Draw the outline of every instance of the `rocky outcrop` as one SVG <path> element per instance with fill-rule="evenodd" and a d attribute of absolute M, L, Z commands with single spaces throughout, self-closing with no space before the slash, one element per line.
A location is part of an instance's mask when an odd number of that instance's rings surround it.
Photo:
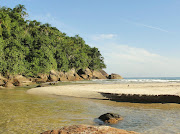
<path fill-rule="evenodd" d="M 107 79 L 100 71 L 94 70 L 93 73 L 93 79 Z"/>
<path fill-rule="evenodd" d="M 120 129 L 114 128 L 107 126 L 99 126 L 83 125 L 74 125 L 72 126 L 64 127 L 60 129 L 56 130 L 51 130 L 41 133 L 42 134 L 139 134 L 137 133 L 132 131 L 128 131 Z"/>
<path fill-rule="evenodd" d="M 58 81 L 59 80 L 58 76 L 50 74 L 49 76 L 49 80 L 52 81 Z"/>
<path fill-rule="evenodd" d="M 60 81 L 68 81 L 67 77 L 64 72 L 59 72 L 59 77 L 60 75 L 59 80 Z"/>
<path fill-rule="evenodd" d="M 58 81 L 60 76 L 59 77 L 59 72 L 54 70 L 51 70 L 49 76 L 49 80 L 52 81 Z"/>
<path fill-rule="evenodd" d="M 82 78 L 86 80 L 88 80 L 92 79 L 93 75 L 92 71 L 88 68 L 84 69 L 86 70 L 81 69 L 76 73 Z"/>
<path fill-rule="evenodd" d="M 5 83 L 3 82 L 5 81 L 0 79 L 0 86 L 4 86 Z"/>
<path fill-rule="evenodd" d="M 17 79 L 13 79 L 13 85 L 16 86 L 22 86 L 22 82 L 21 81 Z"/>
<path fill-rule="evenodd" d="M 52 81 L 73 81 L 84 80 L 77 74 L 75 69 L 72 69 L 67 72 L 65 74 L 64 72 L 60 72 L 52 70 L 51 71 L 49 76 L 49 80 Z"/>
<path fill-rule="evenodd" d="M 73 81 L 84 80 L 77 74 L 75 69 L 71 69 L 71 70 L 66 73 L 65 73 L 67 77 L 67 78 L 69 81 Z"/>
<path fill-rule="evenodd" d="M 101 74 L 107 78 L 109 77 L 109 73 L 108 75 L 104 70 L 103 71 L 102 69 L 98 71 L 102 73 Z"/>
<path fill-rule="evenodd" d="M 110 74 L 108 78 L 111 79 L 122 79 L 124 78 L 120 76 L 120 75 L 112 73 L 111 76 Z"/>
<path fill-rule="evenodd" d="M 111 124 L 115 124 L 119 122 L 119 121 L 124 119 L 121 117 L 120 116 L 120 115 L 113 113 L 107 113 L 102 115 L 98 118 L 101 120 L 106 123 Z"/>
<path fill-rule="evenodd" d="M 66 74 L 68 80 L 70 81 L 74 81 L 75 79 L 74 73 L 75 74 L 76 73 L 75 69 L 71 69 L 71 70 L 64 74 Z"/>
<path fill-rule="evenodd" d="M 15 86 L 11 83 L 13 82 L 8 81 L 6 82 L 5 83 L 4 87 L 13 88 Z"/>
<path fill-rule="evenodd" d="M 7 81 L 6 77 L 5 79 L 0 73 L 0 86 L 4 86 L 5 85 L 5 81 Z"/>
<path fill-rule="evenodd" d="M 38 83 L 42 83 L 47 82 L 48 78 L 48 75 L 46 74 L 38 74 L 37 78 L 34 80 Z"/>
<path fill-rule="evenodd" d="M 39 84 L 49 82 L 66 81 L 78 81 L 83 80 L 100 79 L 108 79 L 106 78 L 115 79 L 122 79 L 122 77 L 121 76 L 116 74 L 112 74 L 108 76 L 108 74 L 103 70 L 93 70 L 93 71 L 88 68 L 84 69 L 76 70 L 73 68 L 67 72 L 61 72 L 53 70 L 52 70 L 47 74 L 39 74 L 36 76 L 29 78 L 27 78 L 21 75 L 15 75 L 17 76 L 10 75 L 10 74 L 6 76 L 8 78 L 4 78 L 0 73 L 0 86 L 6 86 L 8 87 L 13 85 L 7 84 L 5 83 L 9 82 L 7 83 L 11 83 L 15 86 L 20 86 L 29 85 L 33 82 L 35 82 Z"/>
<path fill-rule="evenodd" d="M 15 75 L 17 76 L 13 76 L 11 80 L 11 82 L 14 84 L 12 85 L 18 86 L 29 85 L 33 82 L 31 80 L 21 75 Z"/>

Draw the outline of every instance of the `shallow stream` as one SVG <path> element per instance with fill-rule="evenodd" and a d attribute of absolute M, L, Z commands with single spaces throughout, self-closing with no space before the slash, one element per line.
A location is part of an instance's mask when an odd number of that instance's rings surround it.
<path fill-rule="evenodd" d="M 57 129 L 66 125 L 81 124 L 98 125 L 94 123 L 94 119 L 107 112 L 112 112 L 120 114 L 124 119 L 124 120 L 115 125 L 111 125 L 114 127 L 138 132 L 146 134 L 175 134 L 180 133 L 180 104 L 148 104 L 128 103 L 124 103 L 116 102 L 105 100 L 99 100 L 79 98 L 60 96 L 43 96 L 27 94 L 27 88 L 18 88 L 14 89 L 6 89 L 0 90 L 0 134 L 37 134 L 41 132 L 45 131 L 49 129 Z"/>

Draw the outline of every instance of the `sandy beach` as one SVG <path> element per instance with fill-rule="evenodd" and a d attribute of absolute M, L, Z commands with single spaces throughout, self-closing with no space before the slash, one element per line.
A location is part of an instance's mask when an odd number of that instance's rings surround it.
<path fill-rule="evenodd" d="M 180 83 L 141 83 L 133 84 L 129 83 L 127 84 L 83 84 L 69 85 L 57 86 L 47 87 L 43 87 L 33 88 L 27 91 L 27 93 L 31 94 L 50 95 L 61 95 L 77 97 L 89 98 L 104 99 L 104 97 L 99 93 L 106 93 L 131 95 L 136 95 L 143 96 L 141 95 L 154 96 L 165 95 L 176 96 L 180 97 Z"/>

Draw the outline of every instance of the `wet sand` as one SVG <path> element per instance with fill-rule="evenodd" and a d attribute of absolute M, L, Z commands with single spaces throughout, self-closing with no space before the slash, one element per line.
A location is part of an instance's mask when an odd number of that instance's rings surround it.
<path fill-rule="evenodd" d="M 88 98 L 105 99 L 106 97 L 107 96 L 103 96 L 102 93 L 114 94 L 119 95 L 124 95 L 131 96 L 135 95 L 142 96 L 176 96 L 176 98 L 179 102 L 180 96 L 180 83 L 139 83 L 133 84 L 130 83 L 126 84 L 82 84 L 57 86 L 47 87 L 43 87 L 33 88 L 27 91 L 30 94 L 52 95 L 61 95 L 77 97 Z"/>

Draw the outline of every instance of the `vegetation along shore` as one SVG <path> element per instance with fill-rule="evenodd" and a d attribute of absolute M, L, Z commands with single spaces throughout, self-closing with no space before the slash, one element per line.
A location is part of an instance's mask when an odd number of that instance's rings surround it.
<path fill-rule="evenodd" d="M 0 8 L 0 88 L 7 87 L 19 86 L 32 84 L 33 82 L 40 83 L 54 81 L 62 81 L 87 80 L 94 78 L 99 79 L 114 78 L 106 74 L 102 69 L 106 67 L 104 63 L 104 59 L 101 54 L 97 47 L 90 47 L 78 34 L 73 37 L 68 36 L 60 31 L 56 27 L 52 27 L 49 23 L 43 24 L 35 20 L 31 21 L 26 19 L 28 14 L 24 5 L 18 5 L 14 9 L 3 7 Z M 121 78 L 120 76 L 117 77 Z"/>

